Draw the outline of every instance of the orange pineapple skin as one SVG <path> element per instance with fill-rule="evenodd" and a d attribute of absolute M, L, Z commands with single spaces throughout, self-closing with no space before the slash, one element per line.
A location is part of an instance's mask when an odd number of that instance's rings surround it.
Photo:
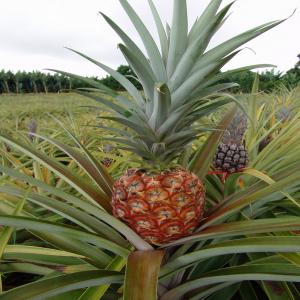
<path fill-rule="evenodd" d="M 112 201 L 113 212 L 114 216 L 122 220 L 126 223 L 146 241 L 157 245 L 173 241 L 185 236 L 191 235 L 198 226 L 201 220 L 204 211 L 205 197 L 205 192 L 203 184 L 196 175 L 186 170 L 178 170 L 166 171 L 159 174 L 151 174 L 143 170 L 135 169 L 129 169 L 121 178 L 114 183 Z"/>

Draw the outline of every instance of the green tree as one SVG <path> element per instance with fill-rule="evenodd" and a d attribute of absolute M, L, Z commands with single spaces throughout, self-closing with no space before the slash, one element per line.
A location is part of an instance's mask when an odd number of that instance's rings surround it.
<path fill-rule="evenodd" d="M 8 82 L 9 78 L 9 74 L 3 70 L 1 70 L 0 75 L 0 80 L 3 87 L 4 92 L 9 93 L 10 93 L 10 90 Z"/>

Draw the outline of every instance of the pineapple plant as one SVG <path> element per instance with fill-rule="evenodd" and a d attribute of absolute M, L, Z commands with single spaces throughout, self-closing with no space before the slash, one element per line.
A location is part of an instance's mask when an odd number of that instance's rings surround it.
<path fill-rule="evenodd" d="M 225 173 L 226 174 L 230 174 L 238 172 L 242 170 L 247 167 L 248 163 L 248 156 L 247 151 L 243 142 L 244 134 L 247 128 L 247 119 L 245 115 L 242 111 L 238 111 L 237 113 L 231 122 L 227 130 L 223 136 L 220 144 L 216 152 L 214 160 L 214 165 L 216 169 Z"/>
<path fill-rule="evenodd" d="M 133 40 L 112 20 L 102 13 L 103 17 L 124 42 L 118 46 L 143 88 L 142 95 L 127 78 L 103 64 L 77 51 L 71 50 L 99 66 L 117 80 L 128 92 L 132 100 L 120 95 L 97 82 L 81 77 L 80 78 L 97 89 L 89 89 L 79 92 L 103 104 L 113 112 L 113 116 L 102 117 L 116 122 L 130 130 L 125 130 L 108 127 L 104 128 L 119 135 L 108 139 L 119 144 L 121 149 L 134 152 L 140 159 L 141 168 L 129 170 L 115 182 L 112 195 L 113 214 L 124 221 L 147 241 L 157 244 L 165 243 L 192 233 L 200 224 L 204 209 L 204 187 L 200 179 L 194 174 L 178 165 L 177 160 L 181 152 L 188 148 L 195 139 L 203 132 L 203 128 L 196 124 L 198 120 L 210 114 L 229 102 L 230 98 L 220 92 L 236 85 L 235 83 L 217 83 L 229 72 L 233 73 L 242 70 L 249 70 L 261 66 L 249 66 L 239 69 L 220 73 L 221 68 L 240 52 L 239 47 L 259 35 L 282 22 L 280 21 L 270 22 L 233 38 L 207 51 L 210 40 L 223 24 L 233 2 L 220 9 L 222 0 L 212 0 L 202 15 L 188 31 L 187 2 L 180 0 L 175 0 L 174 4 L 172 25 L 165 30 L 153 2 L 148 1 L 156 24 L 160 40 L 160 50 L 147 28 L 127 0 L 119 1 L 138 32 L 147 52 L 148 57 L 141 51 Z M 247 159 L 240 145 L 237 149 L 245 165 Z M 64 75 L 78 79 L 78 75 L 57 71 Z M 104 99 L 105 94 L 110 96 L 116 101 L 112 102 Z M 95 91 L 103 95 L 96 95 Z"/>

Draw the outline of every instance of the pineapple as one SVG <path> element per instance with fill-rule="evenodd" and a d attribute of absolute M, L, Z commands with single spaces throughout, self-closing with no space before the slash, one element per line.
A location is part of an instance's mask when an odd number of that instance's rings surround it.
<path fill-rule="evenodd" d="M 248 166 L 248 155 L 245 147 L 242 142 L 244 133 L 247 128 L 247 120 L 245 115 L 239 110 L 230 124 L 227 131 L 224 135 L 215 155 L 214 164 L 215 168 L 227 174 L 238 172 Z"/>
<path fill-rule="evenodd" d="M 232 100 L 229 96 L 226 100 L 219 92 L 235 86 L 235 83 L 220 83 L 228 74 L 260 67 L 266 67 L 266 65 L 254 65 L 221 73 L 221 68 L 240 52 L 239 47 L 247 42 L 280 23 L 282 21 L 271 22 L 257 27 L 230 39 L 217 46 L 207 50 L 210 40 L 223 24 L 233 3 L 231 3 L 220 9 L 223 0 L 212 0 L 201 16 L 195 21 L 190 30 L 188 24 L 187 4 L 185 0 L 174 0 L 172 24 L 165 28 L 152 0 L 148 1 L 159 35 L 160 47 L 156 43 L 146 26 L 127 0 L 118 0 L 138 32 L 147 54 L 145 54 L 120 26 L 103 13 L 104 18 L 124 42 L 118 46 L 143 88 L 142 93 L 124 76 L 105 65 L 77 51 L 73 51 L 100 67 L 118 81 L 127 90 L 129 97 L 124 94 L 120 94 L 95 81 L 66 72 L 58 71 L 62 74 L 84 81 L 95 88 L 78 92 L 99 102 L 114 112 L 112 116 L 102 118 L 119 123 L 123 127 L 100 127 L 113 133 L 109 140 L 119 144 L 119 148 L 133 152 L 139 157 L 140 169 L 130 169 L 114 183 L 112 199 L 113 214 L 125 222 L 146 240 L 155 244 L 165 243 L 190 234 L 197 228 L 203 215 L 205 194 L 203 184 L 197 176 L 179 166 L 178 158 L 203 131 L 198 122 L 201 118 L 207 116 Z"/>
<path fill-rule="evenodd" d="M 225 143 L 227 144 L 221 143 L 218 147 L 214 162 L 215 166 L 215 168 L 229 174 L 238 172 L 247 167 L 248 163 L 248 155 L 246 150 L 245 149 L 244 145 L 239 144 L 235 143 Z"/>
<path fill-rule="evenodd" d="M 112 202 L 114 215 L 127 223 L 145 240 L 153 244 L 163 243 L 191 234 L 198 225 L 203 214 L 204 206 L 204 188 L 202 183 L 196 175 L 191 173 L 186 170 L 177 169 L 172 171 L 168 170 L 160 173 L 152 173 L 148 171 L 140 169 L 129 169 L 114 185 L 114 192 Z"/>

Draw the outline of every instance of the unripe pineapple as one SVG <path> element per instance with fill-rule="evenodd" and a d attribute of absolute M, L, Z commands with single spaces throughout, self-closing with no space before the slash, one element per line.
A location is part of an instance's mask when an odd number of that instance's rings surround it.
<path fill-rule="evenodd" d="M 248 155 L 244 145 L 242 144 L 243 138 L 244 133 L 247 127 L 247 121 L 246 117 L 243 113 L 239 111 L 235 116 L 229 126 L 227 131 L 224 135 L 220 144 L 217 149 L 214 161 L 214 165 L 216 169 L 224 172 L 229 174 L 237 172 L 247 167 L 248 163 Z"/>
<path fill-rule="evenodd" d="M 257 36 L 280 23 L 281 21 L 261 25 L 207 50 L 211 39 L 223 24 L 233 2 L 220 9 L 223 0 L 212 0 L 201 16 L 189 27 L 186 0 L 174 0 L 172 24 L 165 29 L 152 0 L 148 1 L 159 34 L 160 48 L 156 43 L 146 26 L 127 0 L 118 0 L 121 4 L 140 36 L 147 54 L 143 52 L 124 30 L 108 17 L 102 14 L 105 19 L 124 42 L 118 46 L 143 88 L 142 93 L 125 77 L 103 64 L 94 60 L 79 52 L 73 51 L 99 66 L 117 80 L 127 90 L 129 97 L 111 90 L 98 81 L 94 82 L 83 77 L 79 78 L 97 89 L 97 94 L 90 93 L 95 89 L 83 94 L 98 101 L 115 113 L 112 117 L 103 117 L 121 124 L 122 128 L 102 127 L 116 135 L 109 140 L 122 145 L 121 149 L 131 151 L 140 157 L 141 170 L 129 170 L 114 184 L 112 204 L 114 215 L 123 220 L 145 239 L 151 243 L 160 244 L 191 234 L 201 221 L 204 208 L 204 190 L 202 182 L 195 175 L 178 166 L 178 158 L 182 152 L 188 148 L 204 129 L 199 127 L 199 119 L 209 115 L 230 101 L 217 101 L 225 96 L 217 93 L 237 85 L 231 82 L 219 84 L 228 76 L 220 71 L 239 51 L 238 48 Z M 62 74 L 79 79 L 77 75 L 59 71 Z M 261 66 L 243 67 L 242 70 L 250 70 Z M 242 69 L 229 71 L 232 74 Z M 215 102 L 211 105 L 210 96 Z"/>
<path fill-rule="evenodd" d="M 229 144 L 227 144 L 221 143 L 218 147 L 214 162 L 216 169 L 221 170 L 228 173 L 234 173 L 239 171 L 247 167 L 248 163 L 248 155 L 246 150 L 245 149 L 244 145 L 240 145 L 235 143 Z"/>

